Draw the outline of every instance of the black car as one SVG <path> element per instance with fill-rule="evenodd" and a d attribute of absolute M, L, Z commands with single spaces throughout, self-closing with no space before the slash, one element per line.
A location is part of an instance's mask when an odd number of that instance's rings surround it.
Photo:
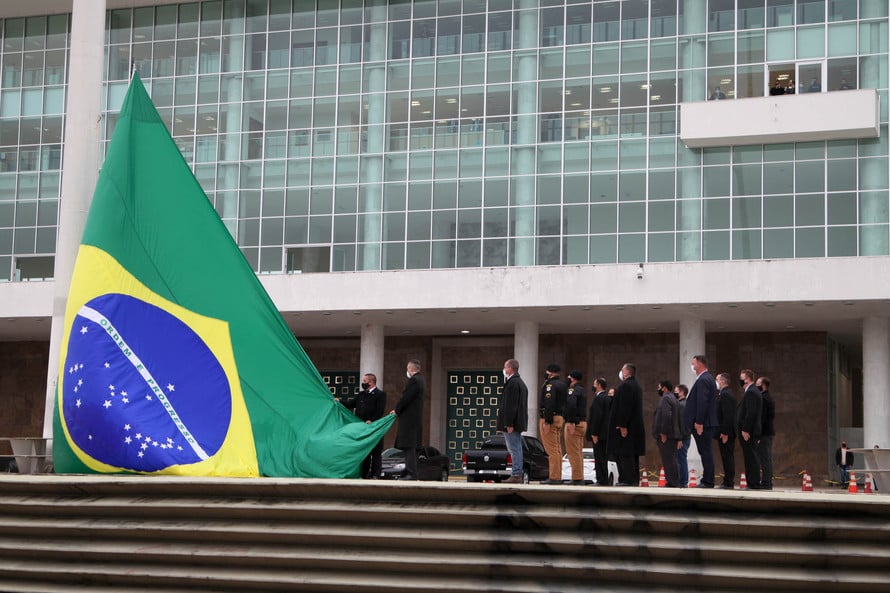
<path fill-rule="evenodd" d="M 489 481 L 499 482 L 509 478 L 512 473 L 512 459 L 507 451 L 504 437 L 502 432 L 486 437 L 478 449 L 465 451 L 463 458 L 463 468 L 468 482 L 476 482 Z M 527 483 L 531 481 L 546 480 L 549 476 L 549 462 L 547 453 L 542 444 L 537 438 L 527 435 L 522 435 L 523 455 L 522 483 Z"/>
<path fill-rule="evenodd" d="M 417 449 L 417 479 L 429 481 L 447 481 L 449 474 L 449 458 L 431 446 L 424 446 Z M 382 453 L 380 479 L 402 479 L 406 473 L 404 452 L 400 449 L 394 448 L 389 448 Z"/>

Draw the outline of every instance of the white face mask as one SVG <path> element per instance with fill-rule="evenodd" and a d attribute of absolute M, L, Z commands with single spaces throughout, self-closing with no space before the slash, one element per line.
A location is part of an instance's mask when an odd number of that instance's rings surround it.
<path fill-rule="evenodd" d="M 623 370 L 619 370 L 618 377 L 620 382 L 624 380 Z"/>
<path fill-rule="evenodd" d="M 412 376 L 412 373 L 411 375 L 410 371 L 406 371 L 406 376 L 409 380 Z"/>
<path fill-rule="evenodd" d="M 507 371 L 502 371 L 503 375 L 505 380 L 510 376 Z"/>
<path fill-rule="evenodd" d="M 690 365 L 690 368 L 693 374 L 697 375 L 696 369 L 695 369 L 694 365 Z"/>

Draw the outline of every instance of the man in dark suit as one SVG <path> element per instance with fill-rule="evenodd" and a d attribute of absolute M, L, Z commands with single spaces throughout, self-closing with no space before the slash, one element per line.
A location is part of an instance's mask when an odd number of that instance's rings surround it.
<path fill-rule="evenodd" d="M 717 443 L 721 458 L 724 474 L 723 483 L 719 488 L 728 489 L 733 489 L 735 471 L 734 456 L 736 437 L 735 427 L 737 408 L 737 400 L 729 386 L 731 379 L 729 373 L 720 373 L 716 378 L 719 391 L 717 395 L 717 407 L 718 427 L 715 431 L 714 437 Z"/>
<path fill-rule="evenodd" d="M 363 376 L 361 390 L 356 397 L 343 400 L 338 398 L 338 401 L 346 407 L 353 410 L 356 416 L 368 424 L 382 417 L 385 411 L 386 403 L 386 393 L 377 387 L 377 376 L 372 373 L 368 373 Z M 383 442 L 381 438 L 362 463 L 361 470 L 361 477 L 367 479 L 373 479 L 379 476 L 381 469 L 381 457 L 383 449 Z"/>
<path fill-rule="evenodd" d="M 768 377 L 762 376 L 757 379 L 755 384 L 762 394 L 761 434 L 757 444 L 757 453 L 761 468 L 761 489 L 772 490 L 773 469 L 772 464 L 772 444 L 776 433 L 774 425 L 775 413 L 775 401 L 769 390 L 770 382 Z"/>
<path fill-rule="evenodd" d="M 660 398 L 655 411 L 652 428 L 652 433 L 661 457 L 666 487 L 673 488 L 681 487 L 677 461 L 677 452 L 682 434 L 682 422 L 679 411 L 680 405 L 673 393 L 673 385 L 667 380 L 662 380 L 657 387 L 657 392 Z"/>
<path fill-rule="evenodd" d="M 613 398 L 607 394 L 607 381 L 603 378 L 599 378 L 594 381 L 593 388 L 595 392 L 589 411 L 587 426 L 587 439 L 593 443 L 593 448 L 597 486 L 609 486 L 608 475 L 608 464 L 607 441 L 609 433 L 609 420 L 611 403 Z"/>
<path fill-rule="evenodd" d="M 693 371 L 697 377 L 690 390 L 684 412 L 684 418 L 686 427 L 691 429 L 692 435 L 696 443 L 702 463 L 702 477 L 698 488 L 713 488 L 715 468 L 712 443 L 714 431 L 718 424 L 716 406 L 717 385 L 714 378 L 708 370 L 708 361 L 704 355 L 697 355 L 692 358 L 691 365 Z"/>
<path fill-rule="evenodd" d="M 636 366 L 626 362 L 619 373 L 619 378 L 622 382 L 616 390 L 610 410 L 610 431 L 607 443 L 607 451 L 615 456 L 619 475 L 619 486 L 638 486 L 640 477 L 639 466 L 639 457 L 645 454 L 646 433 L 642 413 L 642 390 L 635 377 Z"/>
<path fill-rule="evenodd" d="M 418 360 L 414 359 L 407 363 L 406 374 L 408 379 L 400 399 L 395 409 L 390 412 L 399 418 L 395 447 L 405 452 L 406 475 L 403 479 L 417 479 L 417 448 L 422 446 L 423 418 L 423 402 L 425 387 L 425 383 L 421 373 L 421 365 Z"/>
<path fill-rule="evenodd" d="M 746 475 L 749 489 L 760 489 L 761 480 L 760 473 L 760 464 L 757 453 L 756 443 L 760 435 L 762 422 L 761 418 L 762 398 L 760 391 L 754 384 L 754 372 L 749 369 L 742 369 L 739 380 L 745 391 L 738 409 L 737 421 L 738 433 L 743 455 Z"/>
<path fill-rule="evenodd" d="M 505 382 L 501 395 L 497 416 L 497 429 L 503 432 L 507 449 L 512 459 L 512 466 L 511 477 L 503 481 L 507 483 L 523 483 L 523 446 L 521 433 L 527 429 L 528 423 L 528 390 L 526 385 L 519 375 L 519 362 L 515 359 L 510 359 L 504 362 L 503 373 Z"/>

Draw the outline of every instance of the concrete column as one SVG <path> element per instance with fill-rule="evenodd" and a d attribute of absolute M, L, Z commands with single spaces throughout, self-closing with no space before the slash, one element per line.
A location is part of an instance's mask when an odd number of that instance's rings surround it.
<path fill-rule="evenodd" d="M 690 368 L 690 362 L 693 356 L 700 354 L 705 354 L 706 350 L 705 325 L 704 320 L 698 319 L 680 319 L 679 348 L 679 369 L 678 374 L 679 382 L 691 386 L 695 379 L 695 375 Z"/>
<path fill-rule="evenodd" d="M 360 230 L 360 239 L 362 243 L 357 261 L 358 270 L 381 270 L 381 265 L 383 188 L 384 168 L 384 153 L 387 141 L 386 126 L 386 103 L 385 99 L 386 83 L 385 61 L 387 53 L 386 34 L 386 22 L 387 8 L 384 2 L 371 7 L 373 24 L 370 26 L 369 57 L 365 58 L 370 62 L 365 68 L 365 75 L 368 81 L 368 90 L 363 96 L 369 105 L 365 115 L 367 127 L 367 143 L 361 158 L 362 187 L 360 212 L 363 220 Z"/>
<path fill-rule="evenodd" d="M 513 266 L 535 265 L 535 177 L 538 133 L 537 100 L 537 51 L 530 51 L 537 46 L 538 24 L 537 1 L 522 0 L 518 16 L 519 28 L 516 64 L 517 78 L 515 86 L 517 95 L 517 109 L 512 170 L 512 182 L 514 186 L 514 205 L 523 207 L 514 211 L 515 221 L 515 236 L 512 248 Z"/>
<path fill-rule="evenodd" d="M 218 176 L 221 180 L 217 187 L 216 209 L 233 238 L 238 242 L 238 195 L 240 183 L 241 158 L 246 156 L 243 145 L 241 132 L 246 128 L 242 116 L 244 93 L 244 84 L 243 75 L 245 55 L 245 44 L 242 18 L 227 18 L 231 32 L 236 34 L 227 38 L 230 51 L 228 55 L 222 57 L 225 61 L 221 84 L 225 87 L 229 102 L 221 109 L 220 117 L 225 123 L 224 143 L 219 153 L 221 161 L 218 165 Z"/>
<path fill-rule="evenodd" d="M 540 383 L 536 380 L 538 367 L 539 345 L 539 327 L 536 322 L 520 321 L 515 324 L 514 337 L 514 357 L 518 360 L 520 368 L 519 372 L 529 389 L 528 408 L 529 425 L 527 433 L 533 436 L 537 436 L 537 422 L 539 405 L 538 398 L 539 393 L 538 388 Z"/>
<path fill-rule="evenodd" d="M 859 190 L 879 190 L 888 186 L 888 173 L 886 156 L 882 158 L 868 158 L 859 160 Z M 861 233 L 860 252 L 861 256 L 888 255 L 888 238 L 886 230 L 881 233 Z M 876 200 L 860 200 L 860 222 L 865 223 L 877 222 L 883 220 L 883 210 L 880 203 Z"/>
<path fill-rule="evenodd" d="M 696 377 L 690 367 L 690 362 L 693 356 L 706 353 L 705 322 L 700 319 L 680 319 L 678 375 L 678 382 L 687 385 L 690 389 Z M 690 439 L 690 444 L 687 454 L 688 463 L 690 470 L 695 469 L 700 480 L 701 476 L 701 458 L 694 439 Z"/>
<path fill-rule="evenodd" d="M 378 382 L 382 382 L 383 377 L 384 351 L 384 326 L 377 324 L 363 324 L 361 334 L 360 369 L 360 374 L 373 373 L 378 377 Z M 387 389 L 381 384 L 380 387 L 385 390 Z"/>
<path fill-rule="evenodd" d="M 53 313 L 50 342 L 43 437 L 51 437 L 57 377 L 66 303 L 75 261 L 98 176 L 101 129 L 101 102 L 106 4 L 105 0 L 73 0 L 72 13 L 68 86 L 59 224 L 55 260 Z"/>
<path fill-rule="evenodd" d="M 890 447 L 890 319 L 882 317 L 870 317 L 863 320 L 863 407 L 864 411 L 863 434 L 863 446 L 869 448 L 877 445 L 884 449 Z"/>
<path fill-rule="evenodd" d="M 682 38 L 680 45 L 681 58 L 682 98 L 684 102 L 702 101 L 707 98 L 706 61 L 706 39 L 707 7 L 704 0 L 686 0 L 682 17 L 683 23 L 682 29 L 685 33 L 695 35 Z M 699 261 L 702 257 L 701 218 L 701 167 L 684 167 L 679 170 L 681 193 L 679 197 L 685 199 L 679 204 L 677 225 L 679 231 L 693 231 L 682 233 L 677 245 L 677 261 Z"/>

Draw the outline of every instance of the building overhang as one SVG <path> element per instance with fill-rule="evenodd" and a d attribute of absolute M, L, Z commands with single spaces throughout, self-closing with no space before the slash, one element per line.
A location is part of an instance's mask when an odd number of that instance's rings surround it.
<path fill-rule="evenodd" d="M 861 339 L 862 321 L 871 317 L 890 317 L 890 274 L 886 274 L 890 256 L 845 258 L 819 258 L 800 260 L 651 263 L 635 264 L 518 267 L 278 275 L 263 275 L 259 277 L 289 326 L 299 338 L 359 338 L 365 325 L 380 325 L 389 336 L 461 336 L 465 330 L 474 335 L 512 335 L 519 320 L 537 323 L 542 334 L 677 333 L 681 319 L 703 319 L 708 331 L 724 332 L 817 331 L 830 333 L 853 345 Z M 0 283 L 0 340 L 48 340 L 50 333 L 54 282 Z"/>
<path fill-rule="evenodd" d="M 680 139 L 687 147 L 698 148 L 864 138 L 879 137 L 879 96 L 874 88 L 822 93 L 813 93 L 684 103 L 680 104 Z"/>

